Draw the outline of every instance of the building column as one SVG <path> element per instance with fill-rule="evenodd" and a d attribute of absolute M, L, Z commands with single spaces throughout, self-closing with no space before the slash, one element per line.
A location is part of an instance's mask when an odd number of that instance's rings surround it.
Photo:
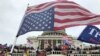
<path fill-rule="evenodd" d="M 48 47 L 48 40 L 46 38 L 44 41 L 44 49 Z"/>
<path fill-rule="evenodd" d="M 53 38 L 51 41 L 51 47 L 53 50 Z"/>
<path fill-rule="evenodd" d="M 41 48 L 41 40 L 39 40 L 39 45 L 38 46 L 40 50 Z"/>
<path fill-rule="evenodd" d="M 62 39 L 61 41 L 61 45 L 65 44 L 64 43 Z"/>
<path fill-rule="evenodd" d="M 56 40 L 56 46 L 58 46 L 58 40 Z"/>

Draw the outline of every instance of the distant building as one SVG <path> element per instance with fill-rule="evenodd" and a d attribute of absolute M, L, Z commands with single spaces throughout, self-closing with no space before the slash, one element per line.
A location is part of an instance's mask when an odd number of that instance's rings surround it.
<path fill-rule="evenodd" d="M 65 44 L 64 43 L 62 39 L 62 36 L 65 35 L 73 39 L 72 42 L 73 40 L 73 45 L 76 47 L 81 47 L 79 48 L 83 47 L 82 42 L 79 41 L 73 37 L 69 35 L 68 36 L 66 32 L 65 34 L 65 30 L 61 30 L 57 31 L 44 31 L 40 36 L 34 37 L 36 36 L 26 38 L 28 39 L 33 42 L 32 43 L 31 46 L 32 44 L 35 49 L 37 48 L 42 49 L 43 49 L 47 46 L 49 45 L 53 47 L 54 46 L 61 45 Z"/>

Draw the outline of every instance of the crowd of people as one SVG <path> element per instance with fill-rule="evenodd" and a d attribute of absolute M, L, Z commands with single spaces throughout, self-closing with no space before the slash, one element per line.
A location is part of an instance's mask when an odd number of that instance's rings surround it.
<path fill-rule="evenodd" d="M 28 52 L 31 52 L 35 49 L 32 47 L 28 47 L 20 45 L 17 46 L 16 44 L 13 51 L 13 53 L 27 53 L 28 50 L 31 50 Z M 7 56 L 9 53 L 10 55 L 10 53 L 12 46 L 13 45 L 7 46 L 7 44 L 2 45 L 4 44 L 0 44 L 0 56 Z"/>
<path fill-rule="evenodd" d="M 64 45 L 61 45 L 57 46 L 52 47 L 54 48 L 49 47 L 45 49 L 44 48 L 42 52 L 47 52 L 52 53 L 52 51 L 62 51 L 62 54 L 100 54 L 100 46 L 91 46 L 83 48 L 77 47 L 75 48 L 74 46 L 73 48 L 69 46 Z M 38 53 L 42 53 L 40 52 L 38 51 Z"/>
<path fill-rule="evenodd" d="M 55 45 L 52 49 L 50 46 L 47 48 L 43 49 L 40 51 L 39 49 L 35 49 L 32 47 L 28 47 L 20 45 L 19 46 L 15 46 L 13 52 L 14 53 L 27 53 L 28 50 L 29 53 L 33 53 L 35 51 L 37 55 L 38 56 L 39 56 L 40 53 L 40 56 L 41 56 L 41 54 L 44 56 L 46 55 L 46 52 L 51 52 L 52 50 L 57 51 L 64 51 L 69 54 L 74 53 L 85 54 L 89 53 L 87 54 L 100 54 L 100 46 L 93 46 L 82 48 L 78 47 L 76 48 L 72 48 L 69 46 L 64 45 L 56 46 Z M 5 56 L 6 53 L 10 52 L 12 45 L 11 46 L 7 46 L 7 44 L 4 45 L 0 44 L 0 56 Z M 67 50 L 67 51 L 66 52 L 66 50 Z"/>

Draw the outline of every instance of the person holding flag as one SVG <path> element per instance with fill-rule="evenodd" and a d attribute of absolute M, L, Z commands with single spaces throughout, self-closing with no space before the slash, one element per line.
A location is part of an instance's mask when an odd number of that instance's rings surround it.
<path fill-rule="evenodd" d="M 62 37 L 62 39 L 65 45 L 69 45 L 69 46 L 73 44 L 73 39 L 72 41 L 71 37 L 65 35 L 65 36 Z"/>
<path fill-rule="evenodd" d="M 63 54 L 67 54 L 67 51 L 70 45 L 71 46 L 73 43 L 71 37 L 64 35 L 62 38 L 64 45 L 61 46 L 61 47 Z"/>

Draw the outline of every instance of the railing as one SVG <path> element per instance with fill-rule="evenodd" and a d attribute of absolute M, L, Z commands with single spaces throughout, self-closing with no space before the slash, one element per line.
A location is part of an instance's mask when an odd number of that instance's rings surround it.
<path fill-rule="evenodd" d="M 66 56 L 100 56 L 100 54 L 91 54 L 87 53 L 89 54 L 85 53 L 85 54 L 78 53 L 74 51 L 74 53 L 67 53 L 65 54 L 61 51 L 50 51 L 52 52 L 47 52 L 47 56 L 49 55 L 50 56 L 50 54 L 55 54 L 53 55 L 58 54 L 56 55 L 61 54 L 62 54 Z"/>
<path fill-rule="evenodd" d="M 34 53 L 13 53 L 10 55 L 6 55 L 9 56 L 36 56 L 36 55 L 35 51 Z"/>
<path fill-rule="evenodd" d="M 51 54 L 62 54 L 62 51 L 52 51 Z"/>
<path fill-rule="evenodd" d="M 24 56 L 24 53 L 12 53 L 11 56 Z"/>
<path fill-rule="evenodd" d="M 80 51 L 76 50 L 69 50 L 64 52 L 59 50 L 59 51 L 54 50 L 52 51 L 46 52 L 46 56 L 50 55 L 49 56 L 52 54 L 53 55 L 57 55 L 61 54 L 59 55 L 70 56 L 100 56 L 100 51 L 94 51 L 93 52 L 95 52 L 97 53 L 92 53 L 92 52 L 92 51 L 87 51 L 83 52 L 83 50 Z M 36 56 L 36 52 L 30 52 L 26 53 L 22 52 L 24 53 L 13 53 L 10 55 L 5 55 L 8 56 Z"/>
<path fill-rule="evenodd" d="M 34 53 L 29 53 L 29 56 L 36 56 L 36 55 L 35 51 Z"/>
<path fill-rule="evenodd" d="M 65 54 L 67 55 L 63 55 L 66 56 L 100 56 L 100 54 Z M 29 55 L 25 55 L 24 53 L 12 53 L 12 55 L 7 55 L 10 56 L 37 56 L 33 53 L 29 53 Z M 58 55 L 60 53 L 55 52 L 53 53 L 52 54 L 52 55 L 55 54 L 53 55 L 57 54 Z M 49 55 L 49 56 L 51 55 L 49 53 Z M 48 56 L 48 55 L 47 55 L 47 56 Z"/>
<path fill-rule="evenodd" d="M 68 54 L 65 56 L 100 56 L 100 54 Z"/>

